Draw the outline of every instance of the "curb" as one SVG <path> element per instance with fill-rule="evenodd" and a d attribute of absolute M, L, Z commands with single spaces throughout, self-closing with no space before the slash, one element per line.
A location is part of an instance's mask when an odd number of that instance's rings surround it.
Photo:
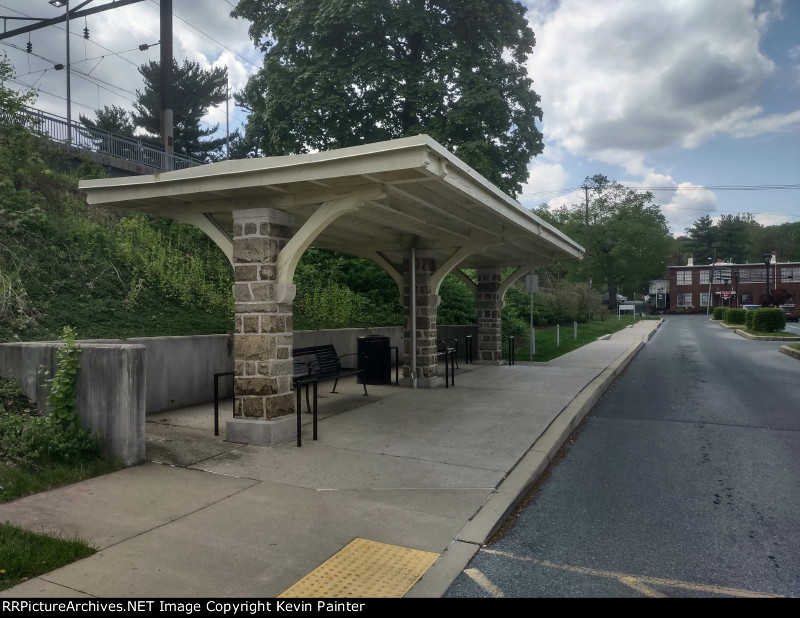
<path fill-rule="evenodd" d="M 467 566 L 472 558 L 502 525 L 531 489 L 575 428 L 580 423 L 606 390 L 650 339 L 663 322 L 663 318 L 656 323 L 654 328 L 643 335 L 642 340 L 632 345 L 594 379 L 560 412 L 475 515 L 464 527 L 456 538 L 417 584 L 403 598 L 440 598 Z"/>
<path fill-rule="evenodd" d="M 779 351 L 783 353 L 796 359 L 800 360 L 800 350 L 786 346 L 780 346 Z"/>
<path fill-rule="evenodd" d="M 792 337 L 770 336 L 758 336 L 747 333 L 740 329 L 736 329 L 735 333 L 743 337 L 751 340 L 770 341 L 784 341 L 795 342 L 800 343 L 800 337 Z"/>

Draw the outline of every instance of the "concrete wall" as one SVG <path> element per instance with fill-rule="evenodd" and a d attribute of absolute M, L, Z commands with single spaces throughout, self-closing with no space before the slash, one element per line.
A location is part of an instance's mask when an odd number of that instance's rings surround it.
<path fill-rule="evenodd" d="M 80 346 L 88 343 L 141 345 L 145 347 L 146 403 L 147 414 L 213 401 L 213 374 L 233 371 L 232 339 L 229 334 L 210 335 L 132 338 L 123 340 L 93 340 L 79 341 Z M 232 398 L 232 377 L 221 377 L 219 381 L 220 399 Z"/>
<path fill-rule="evenodd" d="M 90 343 L 82 343 L 77 388 L 77 409 L 83 426 L 101 435 L 107 452 L 121 460 L 128 467 L 145 461 L 145 349 L 142 345 Z M 56 351 L 62 344 L 55 342 L 0 344 L 0 375 L 17 379 L 25 393 L 42 410 L 47 411 L 48 379 L 54 377 L 57 364 Z"/>
<path fill-rule="evenodd" d="M 140 344 L 146 347 L 145 366 L 147 385 L 146 408 L 147 413 L 184 407 L 213 400 L 213 373 L 233 371 L 232 336 L 226 334 L 214 335 L 170 337 L 132 338 L 125 341 L 131 344 Z M 232 377 L 220 377 L 219 381 L 220 399 L 232 397 Z"/>
<path fill-rule="evenodd" d="M 123 340 L 81 340 L 80 368 L 77 385 L 79 414 L 84 425 L 102 435 L 108 452 L 120 458 L 126 466 L 142 463 L 145 457 L 145 414 L 213 401 L 213 374 L 233 370 L 232 340 L 230 334 L 198 336 L 137 338 Z M 0 375 L 17 379 L 27 395 L 42 410 L 47 410 L 48 379 L 54 375 L 57 365 L 55 353 L 62 344 L 58 342 L 0 343 Z M 402 326 L 391 327 L 301 331 L 294 332 L 294 346 L 301 347 L 332 343 L 340 355 L 356 353 L 358 336 L 375 335 L 389 336 L 391 344 L 402 350 Z M 437 339 L 459 338 L 459 359 L 465 358 L 464 336 L 471 333 L 477 342 L 477 326 L 438 326 Z M 223 376 L 220 380 L 220 399 L 232 397 L 232 379 Z"/>

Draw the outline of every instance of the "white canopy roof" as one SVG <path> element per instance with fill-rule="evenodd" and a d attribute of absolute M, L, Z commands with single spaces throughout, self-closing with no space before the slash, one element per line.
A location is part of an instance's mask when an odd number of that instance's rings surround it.
<path fill-rule="evenodd" d="M 271 207 L 292 214 L 298 229 L 316 212 L 346 198 L 357 206 L 326 224 L 313 239 L 313 246 L 358 255 L 370 255 L 378 252 L 388 260 L 399 263 L 412 245 L 432 251 L 439 265 L 459 251 L 458 267 L 478 267 L 535 266 L 584 257 L 582 247 L 517 203 L 428 136 L 424 135 L 310 154 L 225 161 L 181 170 L 152 175 L 82 181 L 80 185 L 90 204 L 133 210 L 190 222 L 202 218 L 231 240 L 234 210 Z"/>

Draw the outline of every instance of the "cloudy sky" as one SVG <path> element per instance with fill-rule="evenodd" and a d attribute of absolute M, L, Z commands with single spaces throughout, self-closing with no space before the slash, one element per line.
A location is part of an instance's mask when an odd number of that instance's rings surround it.
<path fill-rule="evenodd" d="M 542 101 L 545 152 L 532 161 L 530 179 L 519 199 L 525 206 L 581 203 L 584 193 L 578 190 L 585 177 L 600 173 L 631 186 L 651 189 L 677 234 L 702 215 L 753 213 L 764 225 L 800 220 L 800 0 L 524 0 L 538 42 L 528 67 Z M 112 103 L 129 108 L 142 84 L 136 66 L 159 57 L 158 46 L 140 52 L 138 45 L 158 42 L 158 1 L 146 1 L 71 21 L 72 117 Z M 228 17 L 235 0 L 173 0 L 175 57 L 188 58 L 207 66 L 228 66 L 233 90 L 242 87 L 261 61 L 247 34 L 248 23 Z M 38 107 L 66 116 L 65 71 L 55 71 L 52 64 L 65 61 L 66 33 L 62 24 L 30 33 L 33 54 L 26 53 L 27 34 L 0 41 L 17 74 L 17 87 L 34 85 L 39 91 Z M 64 12 L 41 0 L 0 0 L 0 15 L 48 18 Z M 212 111 L 206 121 L 225 131 L 225 107 Z M 245 119 L 245 112 L 231 105 L 231 131 Z M 6 20 L 7 31 L 30 22 Z M 94 0 L 89 6 L 107 4 L 109 0 Z M 83 27 L 89 27 L 89 40 L 83 37 Z"/>

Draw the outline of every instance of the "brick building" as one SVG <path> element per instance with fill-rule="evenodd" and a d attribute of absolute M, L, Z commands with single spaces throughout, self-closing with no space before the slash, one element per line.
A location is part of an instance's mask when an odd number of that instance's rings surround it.
<path fill-rule="evenodd" d="M 714 264 L 694 265 L 691 255 L 686 266 L 669 266 L 668 271 L 669 310 L 708 308 L 710 299 L 711 307 L 722 306 L 740 307 L 749 304 L 760 304 L 767 292 L 767 285 L 771 292 L 780 289 L 786 290 L 791 296 L 787 303 L 795 303 L 800 297 L 800 262 L 779 262 L 774 251 L 768 268 L 765 263 L 737 264 L 719 261 Z"/>

